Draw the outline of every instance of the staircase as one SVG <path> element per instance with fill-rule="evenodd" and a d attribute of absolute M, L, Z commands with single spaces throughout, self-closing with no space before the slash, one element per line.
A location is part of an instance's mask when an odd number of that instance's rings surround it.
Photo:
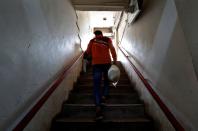
<path fill-rule="evenodd" d="M 121 77 L 119 82 L 116 88 L 110 85 L 110 96 L 107 102 L 103 112 L 104 116 L 104 120 L 101 122 L 95 122 L 94 119 L 95 115 L 95 111 L 94 98 L 92 94 L 92 71 L 90 68 L 87 73 L 81 75 L 78 81 L 70 95 L 69 98 L 63 105 L 62 111 L 55 117 L 52 123 L 52 131 L 82 131 L 80 130 L 100 131 L 153 131 L 153 123 L 145 113 L 144 109 L 144 105 L 139 98 L 138 95 L 133 88 L 120 62 L 118 65 L 121 71 Z"/>

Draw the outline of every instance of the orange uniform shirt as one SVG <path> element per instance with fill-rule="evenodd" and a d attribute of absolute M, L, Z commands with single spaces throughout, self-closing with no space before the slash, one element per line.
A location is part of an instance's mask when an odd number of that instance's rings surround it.
<path fill-rule="evenodd" d="M 86 52 L 92 56 L 92 65 L 99 64 L 107 64 L 111 63 L 111 60 L 110 51 L 114 61 L 118 60 L 117 59 L 117 56 L 115 51 L 115 47 L 114 49 L 111 39 L 107 37 L 103 37 L 101 38 L 95 38 L 91 40 L 90 41 L 87 48 Z"/>

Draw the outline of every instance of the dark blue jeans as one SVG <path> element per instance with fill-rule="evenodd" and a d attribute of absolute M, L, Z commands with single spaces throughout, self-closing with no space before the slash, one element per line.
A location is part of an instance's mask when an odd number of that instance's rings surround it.
<path fill-rule="evenodd" d="M 109 93 L 109 84 L 108 75 L 108 71 L 111 65 L 112 64 L 100 64 L 96 65 L 93 65 L 93 75 L 94 85 L 94 89 L 93 93 L 94 93 L 95 102 L 96 106 L 100 106 L 102 96 L 107 96 Z M 103 86 L 101 89 L 102 78 L 103 76 L 104 80 Z"/>

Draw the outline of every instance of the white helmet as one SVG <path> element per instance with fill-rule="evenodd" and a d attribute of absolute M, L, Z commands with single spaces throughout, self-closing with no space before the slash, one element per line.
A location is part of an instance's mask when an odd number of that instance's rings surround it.
<path fill-rule="evenodd" d="M 119 68 L 115 65 L 112 65 L 108 71 L 108 79 L 112 82 L 115 87 L 118 82 L 120 77 L 120 72 Z"/>

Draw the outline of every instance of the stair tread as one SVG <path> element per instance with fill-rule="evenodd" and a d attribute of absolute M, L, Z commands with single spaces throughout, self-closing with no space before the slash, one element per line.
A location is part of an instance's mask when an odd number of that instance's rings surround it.
<path fill-rule="evenodd" d="M 133 92 L 129 93 L 128 92 L 124 93 L 120 93 L 112 92 L 109 96 L 109 98 L 107 100 L 115 98 L 119 98 L 120 97 L 125 98 L 134 97 L 138 97 L 138 93 L 137 92 Z M 83 93 L 72 93 L 68 96 L 71 97 L 88 97 L 86 98 L 94 97 L 93 94 L 93 93 L 86 92 L 88 93 L 85 92 Z"/>
<path fill-rule="evenodd" d="M 109 88 L 113 89 L 111 88 L 115 89 L 119 89 L 128 88 L 133 89 L 133 86 L 132 86 L 128 84 L 118 84 L 116 87 L 112 85 L 109 85 Z M 93 84 L 91 83 L 88 83 L 84 84 L 77 84 L 75 88 L 91 88 L 89 87 L 93 88 Z"/>
<path fill-rule="evenodd" d="M 79 85 L 84 85 L 88 84 L 91 85 L 89 84 L 93 85 L 94 84 L 92 80 L 88 80 L 86 81 L 80 81 L 76 84 Z M 116 84 L 118 85 L 130 85 L 130 82 L 122 81 L 121 81 Z M 101 82 L 101 85 L 103 85 L 103 82 Z M 108 84 L 111 86 L 112 84 L 113 83 Z"/>
<path fill-rule="evenodd" d="M 109 95 L 117 93 L 123 94 L 128 93 L 133 93 L 137 91 L 133 90 L 135 89 L 130 87 L 125 87 L 121 88 L 123 87 L 119 87 L 115 88 L 111 87 L 109 89 Z M 93 93 L 93 87 L 90 87 L 82 86 L 80 87 L 75 87 L 72 91 L 72 93 Z"/>
<path fill-rule="evenodd" d="M 141 122 L 150 122 L 152 121 L 148 118 L 144 117 L 136 117 L 132 118 L 124 118 L 120 119 L 119 117 L 119 119 L 113 118 L 103 118 L 105 119 L 101 122 L 107 123 L 111 122 L 118 123 L 123 123 L 130 122 L 128 123 Z M 57 118 L 56 121 L 59 122 L 76 122 L 85 123 L 90 122 L 90 123 L 94 122 L 95 123 L 94 117 L 73 117 L 75 118 L 68 117 L 70 118 L 66 117 L 59 117 L 61 118 Z"/>
<path fill-rule="evenodd" d="M 119 103 L 120 104 L 127 104 L 140 103 L 142 102 L 139 98 L 137 93 L 135 92 L 131 92 L 133 93 L 120 93 L 118 94 L 114 93 L 108 96 L 110 97 L 106 100 L 106 103 L 113 104 Z M 89 104 L 94 102 L 94 97 L 92 93 L 72 93 L 69 95 L 69 99 L 65 102 L 68 103 L 74 103 L 72 104 L 77 103 L 85 103 Z"/>
<path fill-rule="evenodd" d="M 130 87 L 130 88 L 134 87 L 129 85 L 131 84 L 123 82 L 121 83 L 122 82 L 118 83 L 117 82 L 116 87 L 112 84 L 109 84 L 110 89 L 111 87 L 115 88 L 124 87 L 122 88 L 126 87 Z M 81 83 L 77 83 L 75 87 L 82 86 L 93 87 L 94 83 L 92 82 L 83 82 Z M 101 83 L 101 87 L 105 86 L 103 85 L 105 84 Z"/>
<path fill-rule="evenodd" d="M 134 95 L 138 95 L 137 92 L 131 92 L 133 93 L 129 92 L 131 93 L 127 92 L 123 93 L 116 92 L 112 92 L 110 95 L 110 97 L 116 96 L 127 95 L 125 96 L 131 95 L 129 96 Z M 87 92 L 83 92 L 81 93 L 72 93 L 69 95 L 77 95 L 75 96 L 79 95 L 83 95 L 88 96 L 93 95 L 93 93 Z"/>
<path fill-rule="evenodd" d="M 93 76 L 91 75 L 89 76 L 83 76 L 79 77 L 78 81 L 79 80 L 92 80 L 93 78 Z M 129 80 L 128 76 L 127 75 L 125 76 L 120 76 L 119 82 L 121 80 Z M 103 79 L 102 78 L 102 80 L 103 80 Z"/>
<path fill-rule="evenodd" d="M 123 107 L 136 106 L 142 106 L 143 104 L 144 103 L 130 104 L 108 104 L 108 103 L 104 105 L 107 107 Z M 65 103 L 64 105 L 76 107 L 78 106 L 85 107 L 94 107 L 95 109 L 95 104 L 82 104 L 76 103 L 78 104 L 73 104 Z"/>
<path fill-rule="evenodd" d="M 144 104 L 106 104 L 103 109 L 103 113 L 106 114 L 104 115 L 110 118 L 128 118 L 133 117 L 144 116 L 145 114 L 144 108 Z M 95 104 L 64 104 L 63 107 L 63 111 L 61 113 L 62 116 L 73 117 L 79 117 L 93 116 L 95 115 L 95 111 L 96 109 Z"/>

